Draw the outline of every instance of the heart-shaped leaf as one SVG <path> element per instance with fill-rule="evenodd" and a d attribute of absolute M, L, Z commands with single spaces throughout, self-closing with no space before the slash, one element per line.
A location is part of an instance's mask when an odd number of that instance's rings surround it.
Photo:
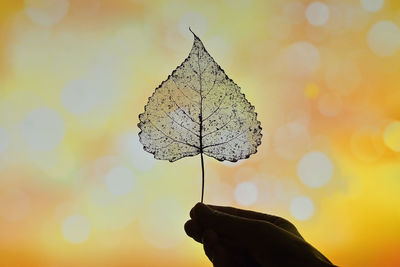
<path fill-rule="evenodd" d="M 252 154 L 257 152 L 257 148 L 261 143 L 261 127 L 253 107 L 240 91 L 240 87 L 231 80 L 209 54 L 200 39 L 194 34 L 194 43 L 189 55 L 180 66 L 176 68 L 168 78 L 158 86 L 145 107 L 145 112 L 139 115 L 140 122 L 138 126 L 141 130 L 139 134 L 140 142 L 144 145 L 144 149 L 154 155 L 156 159 L 168 160 L 172 162 L 185 157 L 200 154 L 203 170 L 203 184 L 204 176 L 203 153 L 220 161 L 227 160 L 233 162 L 247 158 Z"/>

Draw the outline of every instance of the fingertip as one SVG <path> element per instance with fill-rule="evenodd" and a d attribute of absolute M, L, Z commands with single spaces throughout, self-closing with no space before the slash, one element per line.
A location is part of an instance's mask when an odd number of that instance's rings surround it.
<path fill-rule="evenodd" d="M 208 217 L 210 214 L 211 216 L 212 211 L 208 206 L 203 203 L 200 203 L 200 202 L 196 204 L 191 211 L 191 217 L 192 219 L 201 221 Z"/>
<path fill-rule="evenodd" d="M 184 229 L 187 235 L 192 238 L 198 242 L 201 242 L 202 231 L 198 224 L 192 220 L 188 220 L 184 225 Z"/>
<path fill-rule="evenodd" d="M 198 202 L 190 211 L 190 217 L 193 219 L 195 215 L 195 210 L 198 210 L 199 208 L 199 206 L 204 205 L 200 202 Z"/>
<path fill-rule="evenodd" d="M 192 225 L 192 220 L 187 220 L 189 221 L 185 222 L 184 227 L 184 231 L 185 231 L 187 235 L 191 237 L 192 230 L 191 227 L 192 229 L 191 223 Z"/>

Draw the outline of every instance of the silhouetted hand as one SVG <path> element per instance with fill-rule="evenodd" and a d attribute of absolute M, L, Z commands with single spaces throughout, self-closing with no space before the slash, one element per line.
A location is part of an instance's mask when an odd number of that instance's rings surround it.
<path fill-rule="evenodd" d="M 304 240 L 293 224 L 282 218 L 275 216 L 236 208 L 207 205 L 198 202 L 190 212 L 191 219 L 185 223 L 185 230 L 187 234 L 198 242 L 202 243 L 206 254 L 215 267 L 259 266 L 335 266 L 316 249 Z"/>

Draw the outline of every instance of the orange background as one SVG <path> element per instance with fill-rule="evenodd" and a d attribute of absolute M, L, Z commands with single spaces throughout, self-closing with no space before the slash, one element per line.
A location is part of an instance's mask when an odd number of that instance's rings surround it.
<path fill-rule="evenodd" d="M 185 235 L 183 228 L 190 209 L 200 198 L 200 157 L 183 159 L 173 163 L 155 160 L 141 148 L 137 138 L 138 115 L 153 91 L 189 53 L 193 39 L 188 27 L 194 30 L 216 61 L 239 86 L 256 109 L 263 128 L 263 139 L 258 153 L 236 164 L 225 164 L 212 159 L 206 159 L 206 203 L 228 205 L 277 214 L 293 221 L 306 238 L 336 264 L 343 266 L 400 266 L 400 229 L 400 77 L 398 73 L 400 66 L 400 3 L 394 0 L 304 1 L 219 0 L 215 1 L 69 0 L 0 1 L 0 266 L 211 266 L 199 245 Z"/>

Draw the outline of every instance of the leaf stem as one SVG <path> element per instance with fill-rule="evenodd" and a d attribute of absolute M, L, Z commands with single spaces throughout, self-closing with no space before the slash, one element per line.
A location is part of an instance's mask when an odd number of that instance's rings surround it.
<path fill-rule="evenodd" d="M 199 87 L 200 99 L 200 112 L 199 116 L 200 126 L 199 140 L 200 146 L 201 162 L 202 174 L 202 188 L 201 199 L 201 203 L 203 203 L 204 191 L 204 168 L 203 149 L 203 104 L 202 85 L 202 74 L 200 66 L 200 53 L 198 52 L 198 59 L 199 77 L 199 81 L 200 89 Z M 196 39 L 197 37 L 197 36 L 192 32 L 194 35 Z M 189 27 L 190 31 L 192 30 Z"/>
<path fill-rule="evenodd" d="M 201 199 L 201 203 L 203 203 L 204 189 L 204 183 L 205 179 L 204 178 L 205 176 L 204 167 L 203 152 L 201 152 L 201 160 L 202 176 L 202 188 Z"/>

